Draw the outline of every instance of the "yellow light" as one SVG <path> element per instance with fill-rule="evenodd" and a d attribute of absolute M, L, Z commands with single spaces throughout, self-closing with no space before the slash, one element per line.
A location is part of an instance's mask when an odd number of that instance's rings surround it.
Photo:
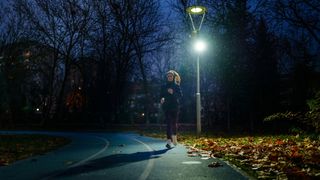
<path fill-rule="evenodd" d="M 193 7 L 192 9 L 191 7 L 191 12 L 195 13 L 199 13 L 203 11 L 203 9 L 199 7 Z"/>
<path fill-rule="evenodd" d="M 202 6 L 192 6 L 190 7 L 189 7 L 185 10 L 190 14 L 202 14 L 206 13 L 207 10 L 206 7 Z"/>

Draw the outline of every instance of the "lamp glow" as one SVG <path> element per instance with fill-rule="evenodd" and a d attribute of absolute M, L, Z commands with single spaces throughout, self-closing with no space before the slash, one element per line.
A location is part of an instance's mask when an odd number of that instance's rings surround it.
<path fill-rule="evenodd" d="M 192 6 L 188 8 L 187 7 L 187 12 L 191 14 L 202 14 L 206 13 L 207 10 L 206 7 L 202 6 Z"/>
<path fill-rule="evenodd" d="M 192 8 L 191 11 L 191 12 L 195 13 L 199 13 L 203 11 L 203 9 L 199 7 L 194 7 L 196 8 Z"/>
<path fill-rule="evenodd" d="M 194 48 L 196 52 L 201 53 L 205 51 L 206 49 L 206 43 L 205 42 L 201 40 L 197 40 L 194 45 Z"/>

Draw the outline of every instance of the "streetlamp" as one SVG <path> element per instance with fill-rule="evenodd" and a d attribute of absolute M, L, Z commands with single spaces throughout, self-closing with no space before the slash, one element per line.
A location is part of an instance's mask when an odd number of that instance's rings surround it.
<path fill-rule="evenodd" d="M 200 59 L 200 53 L 204 51 L 206 46 L 205 47 L 205 43 L 199 39 L 198 38 L 198 34 L 200 31 L 205 15 L 207 11 L 206 7 L 202 6 L 195 5 L 187 8 L 186 10 L 189 15 L 191 22 L 193 30 L 192 34 L 195 39 L 194 49 L 197 53 L 197 83 L 196 102 L 196 107 L 197 127 L 197 135 L 200 135 L 201 131 L 201 105 L 200 86 L 200 67 L 199 63 Z M 196 28 L 193 18 L 196 16 L 200 16 L 201 18 L 199 25 Z"/>

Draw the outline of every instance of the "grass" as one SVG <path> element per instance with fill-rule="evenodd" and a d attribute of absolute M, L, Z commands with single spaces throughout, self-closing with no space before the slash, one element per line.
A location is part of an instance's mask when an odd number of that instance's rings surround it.
<path fill-rule="evenodd" d="M 0 166 L 4 166 L 9 165 L 16 161 L 28 158 L 36 155 L 40 155 L 48 152 L 58 148 L 69 143 L 71 141 L 63 137 L 56 136 L 38 135 L 0 135 Z"/>
<path fill-rule="evenodd" d="M 319 137 L 311 135 L 302 135 L 298 134 L 294 135 L 264 135 L 260 134 L 256 135 L 225 135 L 227 134 L 218 135 L 210 133 L 205 133 L 201 136 L 197 136 L 193 133 L 187 132 L 181 132 L 178 136 L 179 142 L 190 148 L 189 153 L 194 153 L 198 152 L 198 156 L 204 151 L 208 152 L 212 158 L 221 158 L 232 163 L 252 176 L 261 179 L 320 179 L 320 144 Z M 145 131 L 141 134 L 148 136 L 165 139 L 165 132 L 157 132 Z"/>

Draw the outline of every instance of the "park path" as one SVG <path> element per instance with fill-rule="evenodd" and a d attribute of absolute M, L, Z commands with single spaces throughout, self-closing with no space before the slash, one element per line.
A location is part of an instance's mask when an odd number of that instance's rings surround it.
<path fill-rule="evenodd" d="M 240 172 L 223 162 L 217 159 L 201 159 L 201 157 L 187 157 L 187 150 L 184 146 L 180 145 L 172 149 L 166 149 L 164 140 L 141 136 L 134 133 L 116 133 L 94 132 L 43 132 L 21 131 L 0 131 L 0 133 L 46 134 L 53 135 L 64 136 L 71 139 L 71 143 L 57 150 L 45 154 L 32 157 L 31 158 L 19 161 L 9 166 L 0 167 L 0 180 L 31 180 L 60 179 L 107 180 L 119 179 L 124 180 L 172 180 L 177 180 L 181 179 L 186 180 L 199 180 L 216 179 L 223 180 L 250 179 Z M 213 161 L 219 161 L 223 166 L 215 168 L 209 168 L 208 165 Z"/>

